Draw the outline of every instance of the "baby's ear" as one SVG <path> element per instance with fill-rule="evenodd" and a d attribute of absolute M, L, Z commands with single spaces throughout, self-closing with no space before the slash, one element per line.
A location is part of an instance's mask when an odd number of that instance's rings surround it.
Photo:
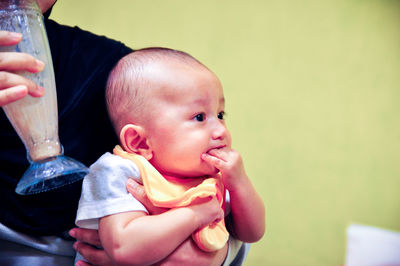
<path fill-rule="evenodd" d="M 152 158 L 152 151 L 150 147 L 147 143 L 147 139 L 145 135 L 145 131 L 143 127 L 137 125 L 131 124 L 126 124 L 122 129 L 120 133 L 120 142 L 126 152 L 139 154 L 149 160 Z"/>

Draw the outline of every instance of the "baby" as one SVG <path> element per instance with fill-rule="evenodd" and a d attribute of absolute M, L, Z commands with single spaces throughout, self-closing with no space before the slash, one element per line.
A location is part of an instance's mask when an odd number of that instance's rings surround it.
<path fill-rule="evenodd" d="M 119 156 L 108 154 L 104 155 L 91 168 L 91 173 L 85 177 L 77 217 L 77 224 L 84 227 L 98 229 L 102 245 L 111 259 L 118 264 L 134 264 L 142 265 L 153 264 L 165 258 L 185 240 L 192 235 L 202 250 L 212 251 L 225 245 L 224 215 L 229 232 L 236 238 L 245 242 L 256 242 L 263 236 L 265 229 L 265 212 L 263 203 L 246 174 L 240 154 L 231 148 L 231 136 L 225 124 L 225 99 L 220 81 L 210 70 L 197 60 L 184 52 L 163 48 L 146 48 L 130 54 L 121 59 L 110 75 L 106 93 L 108 110 L 115 129 L 120 138 L 121 147 L 117 147 L 113 152 Z M 168 208 L 166 212 L 156 215 L 148 215 L 146 210 L 139 202 L 136 209 L 123 202 L 130 197 L 124 186 L 128 177 L 140 177 L 148 196 L 155 205 Z M 229 204 L 229 208 L 224 208 L 226 197 Z M 224 214 L 223 209 L 231 210 Z M 200 234 L 207 229 L 205 236 Z M 109 211 L 110 207 L 118 210 Z"/>

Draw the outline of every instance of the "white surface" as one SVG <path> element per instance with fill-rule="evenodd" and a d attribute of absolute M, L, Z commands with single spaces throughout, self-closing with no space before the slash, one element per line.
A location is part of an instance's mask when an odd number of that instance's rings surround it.
<path fill-rule="evenodd" d="M 370 226 L 358 225 L 350 225 L 347 230 L 347 239 L 346 266 L 389 266 L 400 265 L 400 233 L 383 229 Z"/>

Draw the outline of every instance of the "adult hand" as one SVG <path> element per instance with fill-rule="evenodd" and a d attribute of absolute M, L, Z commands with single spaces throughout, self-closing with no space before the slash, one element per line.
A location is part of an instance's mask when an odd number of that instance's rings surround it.
<path fill-rule="evenodd" d="M 101 249 L 95 248 L 101 246 L 101 244 L 98 231 L 89 229 L 75 228 L 70 231 L 71 236 L 77 239 L 77 242 L 74 243 L 74 249 L 80 253 L 89 263 L 82 261 L 78 261 L 75 266 L 101 265 L 102 266 L 112 265 L 112 263 L 105 251 Z M 129 179 L 127 183 L 127 188 L 130 193 L 136 198 L 143 203 L 148 210 L 151 215 L 158 214 L 166 211 L 166 208 L 161 208 L 153 206 L 147 197 L 145 192 L 144 187 L 135 182 L 133 179 Z"/>
<path fill-rule="evenodd" d="M 188 238 L 172 253 L 162 261 L 157 263 L 156 265 L 163 266 L 188 265 L 197 266 L 208 265 L 213 266 L 222 265 L 227 255 L 228 243 L 221 249 L 214 252 L 206 252 L 199 249 L 195 243 L 192 238 Z"/>
<path fill-rule="evenodd" d="M 228 248 L 226 243 L 225 247 L 215 252 L 205 252 L 198 248 L 196 244 L 190 236 L 172 253 L 170 255 L 156 265 L 168 266 L 181 265 L 222 265 L 226 257 Z M 152 204 L 148 198 L 145 192 L 143 185 L 139 184 L 133 179 L 129 179 L 127 182 L 127 190 L 138 200 L 144 205 L 151 215 L 155 215 L 159 214 L 168 210 L 169 209 L 157 207 Z"/>
<path fill-rule="evenodd" d="M 130 193 L 145 206 L 148 211 L 150 215 L 156 215 L 164 212 L 168 210 L 167 208 L 157 207 L 153 205 L 147 196 L 145 191 L 144 186 L 136 182 L 134 179 L 130 178 L 129 180 L 128 178 L 127 184 L 126 186 L 129 193 Z"/>
<path fill-rule="evenodd" d="M 20 99 L 24 97 L 28 94 L 34 97 L 41 97 L 44 93 L 44 89 L 28 79 L 16 73 L 18 71 L 27 71 L 32 73 L 41 72 L 44 68 L 44 63 L 36 59 L 29 54 L 14 52 L 0 52 L 0 106 L 2 106 Z M 0 46 L 10 46 L 18 44 L 22 39 L 22 35 L 18 33 L 14 33 L 6 31 L 0 31 Z"/>
<path fill-rule="evenodd" d="M 98 230 L 79 228 L 74 228 L 68 233 L 78 241 L 74 243 L 74 249 L 80 253 L 88 262 L 82 261 L 81 260 L 76 263 L 76 266 L 82 266 L 95 265 L 104 266 L 113 265 L 111 261 L 105 251 L 102 249 L 95 248 L 101 246 Z"/>

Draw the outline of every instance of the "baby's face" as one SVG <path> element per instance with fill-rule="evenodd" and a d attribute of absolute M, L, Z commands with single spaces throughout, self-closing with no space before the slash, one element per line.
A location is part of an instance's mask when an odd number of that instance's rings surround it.
<path fill-rule="evenodd" d="M 201 159 L 201 155 L 213 149 L 218 149 L 226 146 L 231 147 L 231 136 L 225 125 L 224 114 L 224 97 L 221 83 L 213 73 L 203 67 L 197 66 L 188 66 L 178 62 L 169 62 L 167 63 L 154 65 L 149 72 L 153 80 L 157 77 L 153 84 L 155 89 L 148 93 L 146 108 L 149 118 L 146 124 L 146 129 L 149 143 L 153 151 L 153 157 L 150 161 L 162 174 L 180 177 L 193 177 L 216 174 L 218 170 Z"/>

